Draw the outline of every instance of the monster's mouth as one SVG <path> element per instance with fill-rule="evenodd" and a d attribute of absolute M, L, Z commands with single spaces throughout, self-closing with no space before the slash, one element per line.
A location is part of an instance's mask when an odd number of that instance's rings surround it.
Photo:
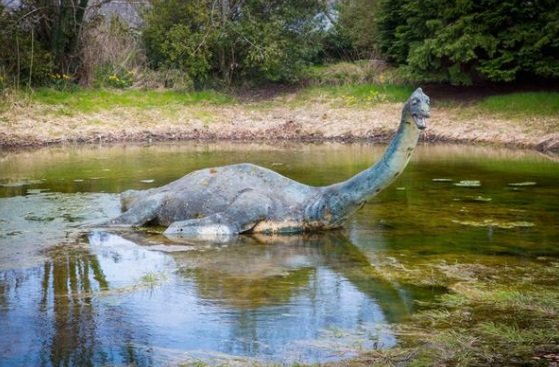
<path fill-rule="evenodd" d="M 421 130 L 424 130 L 427 126 L 427 117 L 425 116 L 420 115 L 416 114 L 412 114 L 412 116 L 415 122 L 417 127 Z"/>

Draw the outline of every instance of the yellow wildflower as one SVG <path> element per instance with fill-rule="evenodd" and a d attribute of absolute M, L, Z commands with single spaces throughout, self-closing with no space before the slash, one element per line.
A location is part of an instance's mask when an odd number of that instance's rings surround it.
<path fill-rule="evenodd" d="M 379 78 L 380 83 L 384 83 L 385 77 L 384 73 L 380 73 Z"/>

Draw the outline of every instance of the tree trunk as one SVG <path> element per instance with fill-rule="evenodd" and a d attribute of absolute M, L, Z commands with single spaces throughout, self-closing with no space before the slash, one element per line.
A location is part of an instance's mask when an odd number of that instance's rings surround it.
<path fill-rule="evenodd" d="M 221 74 L 223 79 L 227 85 L 231 84 L 231 72 L 230 63 L 228 59 L 227 51 L 228 47 L 225 43 L 222 43 L 219 52 L 219 61 Z M 221 0 L 221 31 L 222 35 L 226 35 L 226 26 L 229 21 L 230 11 L 231 11 L 230 6 L 229 0 Z"/>

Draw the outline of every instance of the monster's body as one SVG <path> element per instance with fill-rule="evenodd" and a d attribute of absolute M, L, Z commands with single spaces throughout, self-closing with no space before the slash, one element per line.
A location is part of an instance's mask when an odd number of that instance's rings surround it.
<path fill-rule="evenodd" d="M 176 222 L 191 219 L 202 219 L 218 213 L 225 213 L 254 218 L 237 229 L 241 232 L 249 230 L 260 232 L 294 232 L 310 229 L 311 223 L 306 224 L 304 220 L 304 210 L 308 203 L 320 196 L 322 189 L 301 184 L 270 170 L 251 164 L 239 164 L 229 166 L 212 168 L 195 171 L 167 185 L 154 189 L 143 191 L 127 191 L 121 195 L 122 209 L 127 210 L 145 206 L 130 222 L 124 218 L 123 223 L 135 224 L 145 221 L 154 221 L 161 225 L 168 226 Z M 212 232 L 215 228 L 205 228 L 205 232 Z M 228 232 L 227 228 L 222 228 L 220 232 Z M 239 208 L 231 213 L 232 207 Z M 133 217 L 136 210 L 132 210 Z"/>
<path fill-rule="evenodd" d="M 429 99 L 419 88 L 412 95 L 404 107 L 398 132 L 380 161 L 346 181 L 326 187 L 314 187 L 299 183 L 268 169 L 250 164 L 242 164 L 198 170 L 162 187 L 143 191 L 130 190 L 120 195 L 124 214 L 109 223 L 116 225 L 141 225 L 149 222 L 169 226 L 166 234 L 199 235 L 234 234 L 249 232 L 298 232 L 339 227 L 346 218 L 357 210 L 370 198 L 389 185 L 402 171 L 407 164 L 416 145 L 421 131 L 425 126 L 425 118 L 429 117 Z M 409 120 L 413 117 L 415 125 Z"/>

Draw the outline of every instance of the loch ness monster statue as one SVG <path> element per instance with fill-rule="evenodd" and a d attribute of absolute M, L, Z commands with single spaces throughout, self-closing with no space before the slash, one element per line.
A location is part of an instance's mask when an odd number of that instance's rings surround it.
<path fill-rule="evenodd" d="M 418 87 L 411 95 L 403 107 L 400 124 L 396 134 L 380 160 L 370 167 L 343 182 L 321 187 L 308 186 L 281 175 L 271 170 L 251 164 L 239 164 L 203 169 L 192 172 L 177 180 L 161 187 L 145 190 L 129 190 L 121 193 L 122 214 L 107 223 L 112 226 L 141 226 L 149 223 L 168 227 L 163 234 L 185 236 L 230 235 L 245 233 L 290 233 L 331 229 L 341 226 L 346 219 L 364 205 L 367 201 L 389 185 L 400 175 L 408 163 L 417 143 L 422 130 L 426 129 L 426 119 L 430 117 L 430 98 Z"/>

